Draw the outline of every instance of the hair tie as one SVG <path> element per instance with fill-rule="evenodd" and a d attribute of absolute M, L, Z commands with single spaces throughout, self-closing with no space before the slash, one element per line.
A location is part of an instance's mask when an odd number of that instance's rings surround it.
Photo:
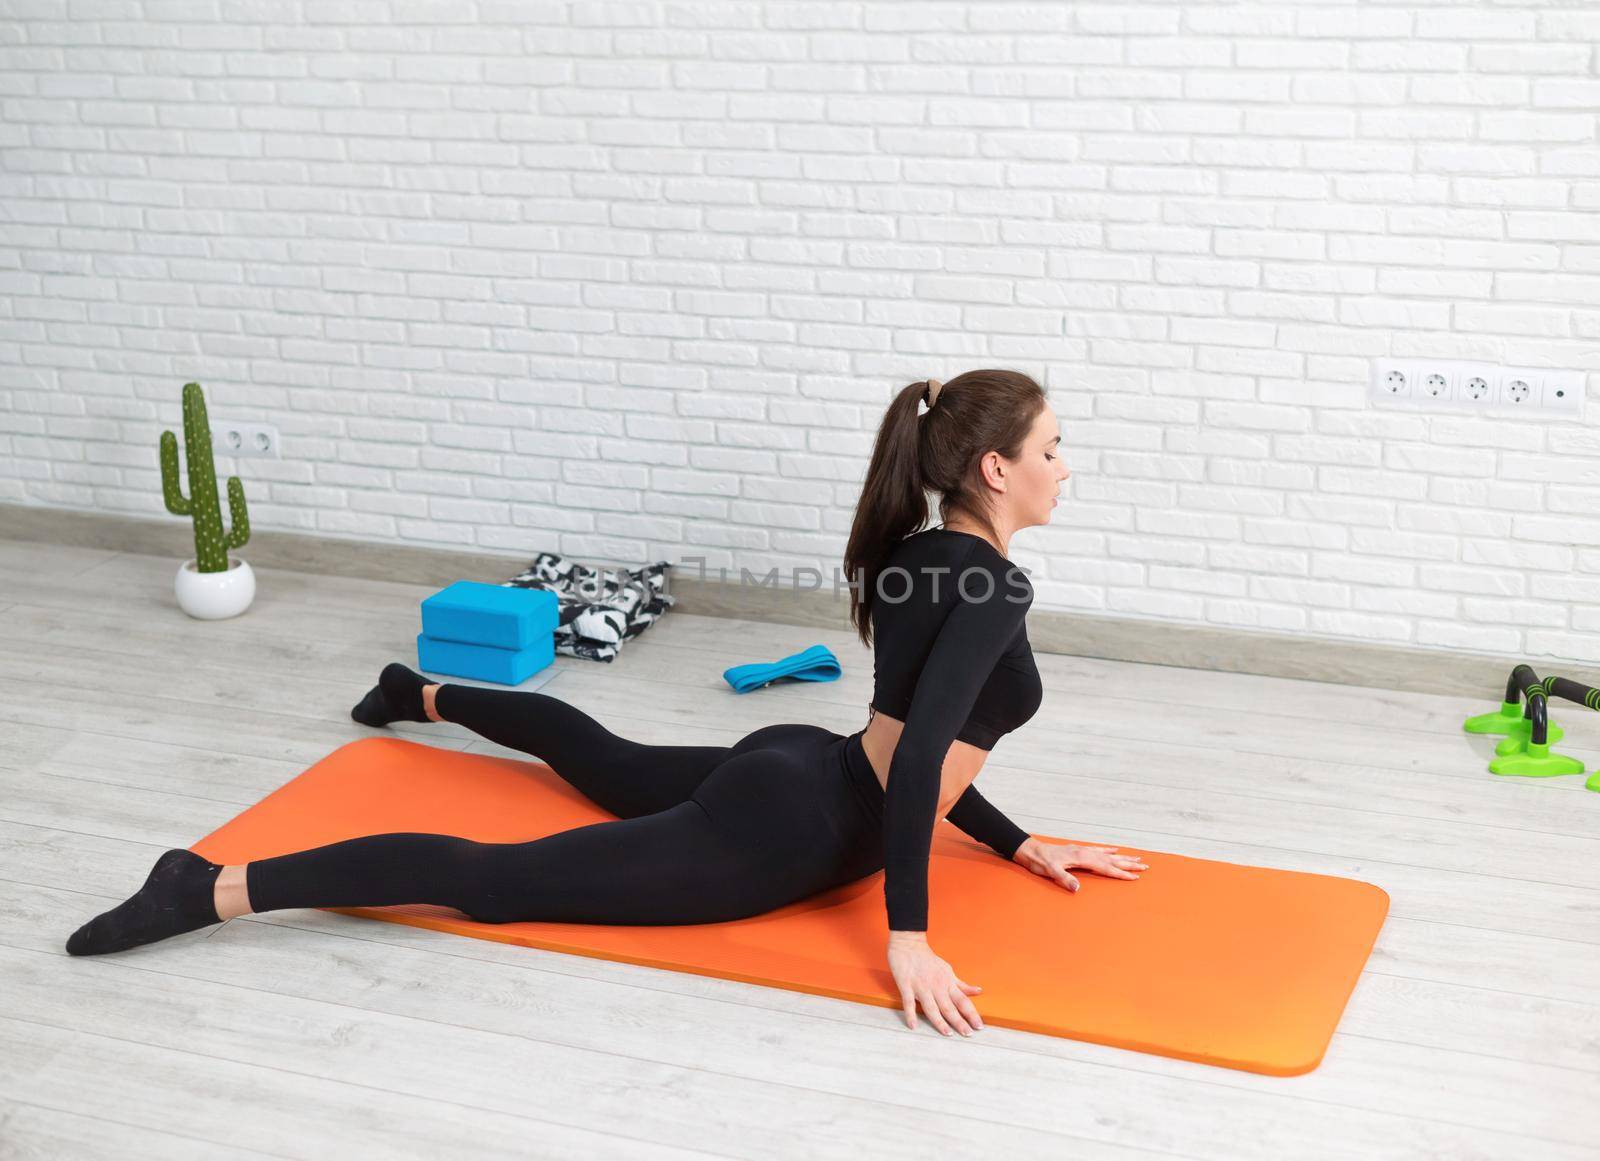
<path fill-rule="evenodd" d="M 926 382 L 927 389 L 926 396 L 927 403 L 930 409 L 935 405 L 939 393 L 943 385 L 938 379 L 929 378 Z"/>

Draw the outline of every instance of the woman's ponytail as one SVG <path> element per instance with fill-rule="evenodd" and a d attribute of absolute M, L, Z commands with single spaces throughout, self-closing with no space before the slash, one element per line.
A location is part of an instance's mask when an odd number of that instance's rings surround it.
<path fill-rule="evenodd" d="M 920 428 L 918 406 L 928 393 L 928 382 L 924 381 L 905 386 L 891 402 L 880 425 L 844 555 L 844 570 L 850 589 L 850 616 L 863 643 L 870 644 L 870 614 L 877 576 L 894 544 L 925 525 L 930 513 L 919 460 Z"/>

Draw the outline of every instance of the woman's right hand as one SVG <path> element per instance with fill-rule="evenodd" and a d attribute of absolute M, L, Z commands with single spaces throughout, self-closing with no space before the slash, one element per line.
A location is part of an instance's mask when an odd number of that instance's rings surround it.
<path fill-rule="evenodd" d="M 919 1002 L 931 1022 L 945 1035 L 950 1035 L 952 1024 L 966 1036 L 984 1025 L 970 996 L 981 991 L 981 986 L 967 984 L 956 976 L 950 964 L 934 952 L 927 942 L 925 934 L 891 932 L 888 947 L 889 965 L 900 994 L 908 1030 L 916 1027 L 916 1006 Z"/>

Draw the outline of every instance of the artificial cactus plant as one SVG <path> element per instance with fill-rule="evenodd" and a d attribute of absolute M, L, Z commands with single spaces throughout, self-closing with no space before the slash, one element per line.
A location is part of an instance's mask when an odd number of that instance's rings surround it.
<path fill-rule="evenodd" d="M 190 489 L 189 498 L 181 494 L 176 437 L 172 431 L 162 431 L 159 442 L 163 494 L 167 509 L 175 515 L 192 516 L 198 571 L 205 574 L 228 570 L 228 551 L 242 546 L 249 540 L 249 523 L 243 487 L 239 477 L 229 477 L 227 485 L 231 527 L 225 534 L 222 525 L 206 406 L 199 383 L 190 382 L 183 387 L 182 396 L 184 439 Z"/>

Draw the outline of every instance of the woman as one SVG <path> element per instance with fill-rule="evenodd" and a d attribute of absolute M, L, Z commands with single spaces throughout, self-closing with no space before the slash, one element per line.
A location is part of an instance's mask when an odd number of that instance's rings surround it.
<path fill-rule="evenodd" d="M 538 758 L 615 818 L 520 843 L 482 843 L 441 833 L 381 833 L 227 867 L 180 848 L 162 854 L 138 894 L 79 928 L 66 943 L 71 955 L 104 955 L 253 912 L 289 908 L 438 904 L 488 923 L 534 920 L 637 925 L 709 923 L 756 915 L 884 869 L 889 928 L 887 955 L 910 1028 L 918 1006 L 945 1035 L 983 1027 L 969 995 L 982 989 L 961 980 L 927 942 L 927 863 L 935 817 L 943 817 L 1005 856 L 1074 890 L 1072 865 L 1130 879 L 1146 864 L 1108 848 L 1038 843 L 985 801 L 972 784 L 993 742 L 1034 715 L 1043 695 L 1023 625 L 1033 588 L 1004 555 L 1014 530 L 1047 522 L 1066 470 L 1057 453 L 1060 435 L 1041 388 L 1024 374 L 974 370 L 943 385 L 932 379 L 903 388 L 882 421 L 845 555 L 853 624 L 875 653 L 874 693 L 868 726 L 847 737 L 805 723 L 767 725 L 729 747 L 645 745 L 616 736 L 583 712 L 546 694 L 432 683 L 398 663 L 388 666 L 351 716 L 372 727 L 398 720 L 449 721 Z M 917 532 L 928 517 L 926 490 L 938 491 L 944 526 Z"/>

